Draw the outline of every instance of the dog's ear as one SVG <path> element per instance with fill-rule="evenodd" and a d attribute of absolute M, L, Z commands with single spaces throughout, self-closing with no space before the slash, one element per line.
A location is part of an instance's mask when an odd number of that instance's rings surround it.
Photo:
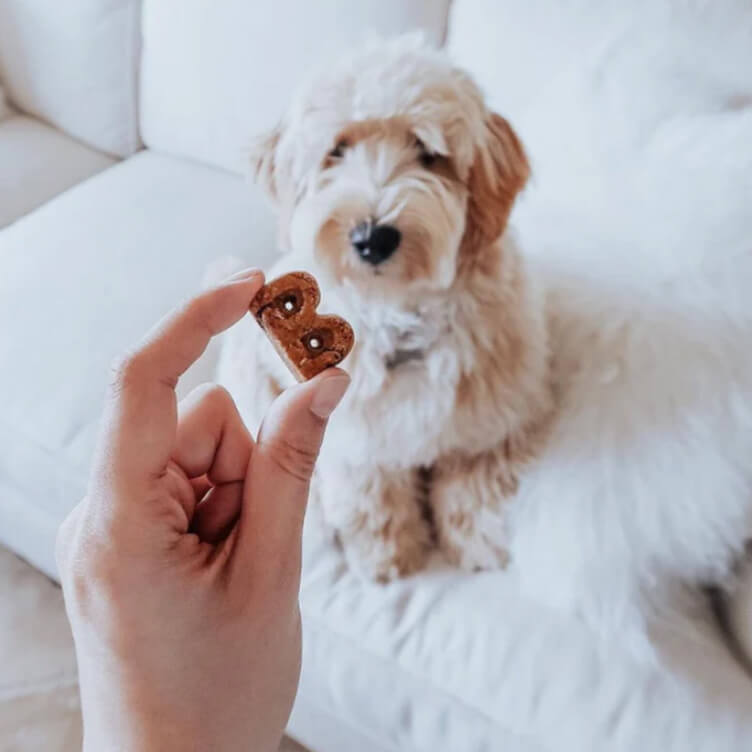
<path fill-rule="evenodd" d="M 276 204 L 280 198 L 280 189 L 277 151 L 282 131 L 281 126 L 278 125 L 272 129 L 258 136 L 252 144 L 249 151 L 250 173 L 255 182 L 261 186 Z"/>
<path fill-rule="evenodd" d="M 497 113 L 490 113 L 485 123 L 484 141 L 477 147 L 474 161 L 470 169 L 467 182 L 469 191 L 467 214 L 467 224 L 463 246 L 469 252 L 492 243 L 502 234 L 515 199 L 518 193 L 524 186 L 530 174 L 530 168 L 523 146 L 508 122 Z"/>

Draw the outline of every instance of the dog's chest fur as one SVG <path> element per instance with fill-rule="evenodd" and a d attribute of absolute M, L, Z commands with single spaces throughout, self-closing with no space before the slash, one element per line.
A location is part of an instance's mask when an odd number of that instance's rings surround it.
<path fill-rule="evenodd" d="M 430 464 L 456 444 L 452 424 L 461 372 L 455 310 L 444 301 L 424 299 L 410 309 L 367 303 L 339 288 L 328 288 L 324 279 L 318 277 L 322 288 L 322 312 L 338 312 L 349 320 L 355 329 L 356 343 L 344 366 L 353 379 L 347 395 L 331 419 L 319 464 L 323 466 L 330 462 L 351 467 L 380 465 L 404 468 Z M 274 379 L 282 386 L 291 385 L 292 379 L 271 346 L 261 342 L 260 360 Z"/>
<path fill-rule="evenodd" d="M 409 309 L 385 305 L 364 304 L 346 293 L 340 297 L 337 308 L 350 318 L 356 330 L 357 345 L 347 364 L 352 380 L 350 393 L 330 424 L 324 455 L 346 459 L 351 466 L 379 464 L 407 467 L 432 464 L 447 445 L 460 375 L 452 308 L 437 300 L 424 300 Z"/>

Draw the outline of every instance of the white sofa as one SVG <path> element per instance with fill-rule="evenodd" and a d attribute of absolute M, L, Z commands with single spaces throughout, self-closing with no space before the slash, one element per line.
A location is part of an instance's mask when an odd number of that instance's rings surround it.
<path fill-rule="evenodd" d="M 567 109 L 567 88 L 578 84 L 578 62 L 610 50 L 660 44 L 666 53 L 654 76 L 682 76 L 712 103 L 724 95 L 741 114 L 752 102 L 752 11 L 744 0 L 724 0 L 700 9 L 677 0 L 636 0 L 630 5 L 612 0 L 436 0 L 277 0 L 272 4 L 242 0 L 84 0 L 0 0 L 0 78 L 15 112 L 0 122 L 0 440 L 0 541 L 54 577 L 53 544 L 56 526 L 83 492 L 110 361 L 166 310 L 198 288 L 208 261 L 229 253 L 264 267 L 274 255 L 274 221 L 259 196 L 243 181 L 243 150 L 253 134 L 280 116 L 292 86 L 307 68 L 376 32 L 387 35 L 418 28 L 476 75 L 493 105 L 512 119 L 531 151 L 539 176 L 526 197 L 536 222 L 575 209 L 587 232 L 587 211 L 544 185 L 547 148 L 572 148 L 573 176 L 580 157 L 576 140 L 557 146 L 555 135 L 577 121 Z M 524 599 L 513 573 L 467 575 L 441 568 L 387 587 L 361 585 L 348 572 L 341 555 L 311 518 L 307 531 L 302 599 L 305 633 L 303 676 L 289 731 L 316 752 L 575 752 L 646 751 L 740 752 L 752 749 L 752 680 L 707 613 L 699 614 L 693 634 L 659 633 L 660 661 L 642 663 L 621 643 L 600 644 L 582 623 Z M 752 588 L 746 602 L 739 600 L 734 623 L 752 627 Z M 610 127 L 609 115 L 591 107 L 591 128 Z M 625 75 L 624 102 L 643 93 L 630 91 L 622 57 L 612 75 Z M 727 48 L 749 66 L 724 65 Z M 210 361 L 186 380 L 193 383 L 212 371 Z M 578 89 L 579 96 L 596 100 L 603 92 Z"/>

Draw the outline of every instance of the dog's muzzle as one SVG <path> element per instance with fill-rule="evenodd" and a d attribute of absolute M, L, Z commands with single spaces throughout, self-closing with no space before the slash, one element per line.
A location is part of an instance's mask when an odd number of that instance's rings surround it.
<path fill-rule="evenodd" d="M 387 260 L 397 249 L 401 241 L 401 233 L 397 228 L 386 224 L 372 224 L 368 222 L 361 222 L 350 232 L 350 240 L 353 248 L 362 260 L 375 266 Z"/>

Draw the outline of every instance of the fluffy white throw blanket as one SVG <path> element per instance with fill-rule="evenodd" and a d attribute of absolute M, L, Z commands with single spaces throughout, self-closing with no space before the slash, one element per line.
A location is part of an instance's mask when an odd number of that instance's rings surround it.
<path fill-rule="evenodd" d="M 688 14 L 680 3 L 607 5 L 609 13 L 585 44 L 581 26 L 572 29 L 572 42 L 558 60 L 552 39 L 562 31 L 543 28 L 536 55 L 552 57 L 546 67 L 535 59 L 537 89 L 518 87 L 519 99 L 510 102 L 512 121 L 531 151 L 534 181 L 514 215 L 523 245 L 551 289 L 555 316 L 554 341 L 560 373 L 564 373 L 562 412 L 549 446 L 525 483 L 516 510 L 513 558 L 529 593 L 584 614 L 597 625 L 644 636 L 647 620 L 683 611 L 689 584 L 724 581 L 752 528 L 752 7 L 730 0 Z M 526 75 L 524 60 L 516 66 L 511 82 Z M 568 23 L 564 8 L 548 25 Z M 532 22 L 521 7 L 519 25 Z"/>

